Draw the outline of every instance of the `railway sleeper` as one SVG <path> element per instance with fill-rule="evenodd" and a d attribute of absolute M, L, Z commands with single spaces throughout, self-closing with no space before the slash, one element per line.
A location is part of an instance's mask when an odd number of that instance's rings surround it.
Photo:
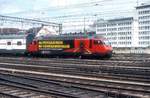
<path fill-rule="evenodd" d="M 36 97 L 40 98 L 44 98 L 43 97 L 47 98 L 51 98 L 52 97 L 44 95 L 34 92 L 33 92 L 29 90 L 30 91 L 22 89 L 14 87 L 7 86 L 1 85 L 0 86 L 0 93 L 2 96 L 6 96 L 12 98 L 38 98 Z M 1 97 L 4 98 L 6 97 Z"/>
<path fill-rule="evenodd" d="M 103 86 L 103 90 L 105 86 L 107 87 L 106 85 L 100 85 Z M 121 91 L 121 88 L 118 88 L 117 90 Z M 76 85 L 74 87 L 78 87 L 78 85 Z M 124 96 L 119 93 L 121 96 Z M 130 96 L 132 95 L 132 93 L 130 93 L 131 95 Z M 65 84 L 65 86 L 68 86 Z M 72 84 L 71 86 L 73 86 Z M 84 86 L 85 88 L 86 86 Z M 90 89 L 91 87 L 89 87 Z M 114 86 L 113 89 L 114 89 Z M 38 81 L 38 80 L 37 80 Z M 63 85 L 63 84 L 62 85 Z M 81 87 L 81 86 L 80 86 Z M 87 86 L 88 87 L 88 86 Z M 112 87 L 111 87 L 112 88 Z M 94 88 L 93 88 L 94 89 Z M 114 90 L 113 91 L 114 91 Z M 116 90 L 115 90 L 116 91 Z M 122 93 L 122 92 L 121 92 Z M 117 93 L 116 93 L 117 94 Z M 128 94 L 127 95 L 128 95 Z M 135 95 L 136 95 L 136 94 Z M 122 98 L 122 97 L 121 98 Z"/>

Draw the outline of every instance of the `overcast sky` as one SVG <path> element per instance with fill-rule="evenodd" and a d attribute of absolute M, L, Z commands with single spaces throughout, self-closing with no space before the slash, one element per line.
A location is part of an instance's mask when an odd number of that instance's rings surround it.
<path fill-rule="evenodd" d="M 133 11 L 137 4 L 136 5 L 137 0 L 0 0 L 0 14 L 3 15 L 16 16 L 20 17 L 33 18 L 42 18 L 46 17 L 59 16 L 77 14 L 85 14 L 90 13 L 92 14 L 97 13 L 103 16 L 104 17 L 108 15 L 131 15 Z M 148 3 L 149 0 L 138 0 L 139 4 L 142 3 Z M 73 7 L 71 5 L 77 5 Z M 85 5 L 81 3 L 86 3 Z M 97 3 L 92 3 L 92 2 L 96 2 Z M 78 5 L 78 4 L 82 4 L 83 5 Z"/>

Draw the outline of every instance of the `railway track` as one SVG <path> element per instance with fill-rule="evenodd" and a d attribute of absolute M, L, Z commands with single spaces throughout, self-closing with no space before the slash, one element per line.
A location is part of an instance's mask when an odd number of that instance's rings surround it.
<path fill-rule="evenodd" d="M 87 63 L 91 62 L 96 64 L 103 61 L 105 62 L 106 61 L 111 62 L 111 61 L 115 62 L 116 60 L 116 63 L 119 59 L 119 62 L 134 62 L 132 63 L 141 62 L 149 62 L 150 60 L 150 56 L 149 54 L 145 55 L 144 54 L 142 55 L 137 55 L 127 54 L 129 55 L 125 54 L 127 55 L 123 54 L 118 54 L 116 55 L 112 55 L 114 56 L 110 59 L 104 59 L 100 60 L 100 59 L 95 60 L 94 58 L 94 60 L 90 59 L 82 59 L 82 62 L 83 60 L 82 64 L 84 61 L 84 63 L 89 62 Z M 59 62 L 64 61 L 69 63 L 71 62 L 78 63 L 76 62 L 81 63 L 81 60 L 81 59 L 76 59 L 78 58 L 74 59 L 66 58 L 68 59 L 64 58 L 66 59 L 62 58 L 57 59 L 59 58 L 43 58 L 43 59 L 40 57 L 30 57 L 33 61 L 34 58 L 34 60 L 37 59 L 42 61 L 44 59 L 46 61 L 50 60 L 51 61 L 56 61 L 58 62 L 61 61 Z M 16 56 L 4 56 L 4 57 L 0 55 L 0 58 L 11 59 L 16 60 Z M 24 58 L 24 60 L 28 60 L 27 59 L 29 60 L 29 58 L 25 56 L 17 56 L 17 59 Z"/>
<path fill-rule="evenodd" d="M 65 71 L 65 69 L 69 69 L 73 71 L 77 70 L 90 73 L 109 73 L 122 74 L 126 74 L 149 75 L 150 73 L 150 65 L 149 61 L 145 62 L 139 62 L 131 61 L 133 62 L 127 61 L 124 62 L 120 61 L 111 61 L 103 60 L 105 61 L 97 60 L 81 60 L 83 61 L 76 59 L 40 59 L 34 58 L 36 59 L 30 58 L 0 58 L 0 61 L 5 63 L 0 63 L 1 65 L 1 67 L 7 65 L 12 65 L 16 67 L 17 68 L 22 67 L 21 64 L 25 64 L 23 66 L 31 64 L 32 66 L 31 66 L 27 68 L 31 68 L 37 70 L 41 67 L 40 71 L 41 70 L 44 70 L 44 67 L 48 71 L 57 71 L 61 70 L 61 69 Z M 37 65 L 40 65 L 39 68 L 37 68 Z M 12 64 L 14 63 L 18 63 L 18 65 L 16 64 Z M 36 65 L 34 66 L 32 65 Z M 43 66 L 41 66 L 42 64 Z"/>
<path fill-rule="evenodd" d="M 16 79 L 11 76 L 12 77 L 9 77 L 5 75 L 6 76 L 2 78 L 2 77 L 1 75 L 0 82 L 0 94 L 3 96 L 7 96 L 3 98 L 6 98 L 10 96 L 10 98 L 78 98 L 80 97 L 70 93 L 66 93 L 61 91 L 59 91 L 55 89 L 63 90 L 59 88 L 61 87 L 58 87 L 54 86 L 54 83 L 53 86 L 50 87 L 54 89 L 45 89 L 40 85 L 43 85 L 37 82 L 35 84 L 31 81 L 30 83 L 29 80 L 25 79 L 27 80 L 23 80 L 22 81 L 23 77 L 19 79 Z M 40 86 L 42 87 L 39 87 Z M 64 88 L 63 89 L 64 91 Z"/>
<path fill-rule="evenodd" d="M 123 74 L 119 74 L 111 73 L 109 74 L 107 73 L 108 74 L 104 73 L 88 72 L 77 70 L 78 69 L 65 68 L 59 67 L 61 68 L 56 67 L 58 68 L 54 67 L 49 67 L 35 66 L 33 67 L 29 66 L 29 67 L 24 65 L 24 66 L 22 65 L 17 67 L 12 65 L 13 66 L 10 66 L 4 65 L 3 68 L 9 68 L 13 69 L 11 70 L 14 74 L 15 73 L 14 69 L 22 70 L 33 71 L 39 72 L 54 73 L 74 75 L 89 77 L 93 77 L 102 78 L 114 80 L 116 79 L 121 80 L 136 81 L 134 82 L 138 81 L 146 83 L 150 82 L 150 77 L 148 76 L 139 75 Z M 2 65 L 1 67 L 0 69 L 2 69 Z"/>
<path fill-rule="evenodd" d="M 42 81 L 41 78 L 39 79 L 28 77 L 28 79 L 26 75 L 26 77 L 22 76 L 17 76 L 5 74 L 6 75 L 2 74 L 4 75 L 1 74 L 0 77 L 0 84 L 3 82 L 1 81 L 6 82 L 2 84 L 6 84 L 6 83 L 12 86 L 13 85 L 14 87 L 14 85 L 18 87 L 24 88 L 27 89 L 25 88 L 30 88 L 30 91 L 28 91 L 29 93 L 32 89 L 33 90 L 37 89 L 42 91 L 48 94 L 49 93 L 52 91 L 56 94 L 60 95 L 64 97 L 65 95 L 65 98 L 104 98 L 105 94 L 101 92 L 95 91 L 92 90 L 79 87 L 76 87 L 70 84 L 66 84 L 61 82 L 51 81 Z M 23 98 L 27 98 L 27 97 L 20 97 Z M 38 97 L 34 97 L 32 98 L 36 98 Z M 48 97 L 44 97 L 42 98 L 46 98 Z M 60 98 L 60 97 L 61 96 L 57 97 Z M 31 98 L 29 96 L 28 98 Z M 39 94 L 34 94 L 37 95 Z M 110 98 L 112 98 L 111 96 Z"/>
<path fill-rule="evenodd" d="M 20 75 L 22 76 L 19 78 L 25 79 L 29 79 L 24 81 L 37 81 L 33 83 L 32 82 L 25 84 L 20 79 L 21 84 L 23 85 L 32 84 L 29 86 L 36 88 L 40 88 L 39 85 L 34 85 L 39 83 L 36 82 L 47 83 L 55 83 L 51 85 L 56 84 L 60 86 L 64 85 L 63 86 L 62 88 L 66 87 L 71 89 L 76 92 L 77 97 L 82 97 L 79 95 L 83 95 L 83 92 L 96 92 L 96 95 L 101 96 L 102 98 L 106 96 L 106 95 L 113 98 L 117 96 L 116 98 L 150 98 L 150 83 L 149 85 L 150 79 L 150 69 L 149 65 L 150 61 L 148 61 L 148 55 L 146 59 L 147 60 L 133 60 L 135 59 L 128 61 L 123 59 L 119 61 L 115 60 L 91 60 L 83 59 L 85 60 L 75 59 L 59 59 L 55 58 L 51 59 L 43 58 L 29 58 L 23 57 L 19 58 L 3 57 L 5 58 L 0 57 L 0 71 L 3 76 L 5 72 L 6 73 L 8 74 L 10 73 L 17 76 L 13 76 L 17 78 L 19 74 Z M 0 77 L 2 79 L 7 81 L 10 80 L 10 76 L 6 78 L 2 77 Z M 13 78 L 13 80 L 8 82 L 14 82 L 19 83 L 15 80 L 18 80 Z M 93 96 L 92 94 L 88 96 L 90 97 L 88 98 L 94 98 Z M 47 90 L 49 88 L 43 88 Z M 86 94 L 84 93 L 85 94 L 83 98 L 84 98 Z M 100 98 L 98 97 L 94 96 L 96 97 L 95 98 Z M 43 87 L 45 86 L 40 86 Z M 73 87 L 75 88 L 70 88 Z"/>
<path fill-rule="evenodd" d="M 0 65 L 1 68 L 6 68 L 21 69 L 33 71 L 44 72 L 58 73 L 76 75 L 88 76 L 97 77 L 103 77 L 107 78 L 111 76 L 112 76 L 119 79 L 123 80 L 128 79 L 133 80 L 133 78 L 137 81 L 149 82 L 150 78 L 149 76 L 150 72 L 150 68 L 140 67 L 132 67 L 124 66 L 120 67 L 116 66 L 115 67 L 109 66 L 97 66 L 93 65 L 89 66 L 74 64 L 62 64 L 58 63 L 56 66 L 56 63 L 50 63 L 50 65 L 41 66 L 40 63 L 38 66 L 36 65 L 17 64 L 9 63 L 0 63 L 4 65 Z"/>
<path fill-rule="evenodd" d="M 49 95 L 49 96 L 45 94 L 40 94 L 42 93 L 36 92 L 35 91 L 33 92 L 32 90 L 28 90 L 26 89 L 25 91 L 25 88 L 18 87 L 10 85 L 5 83 L 4 85 L 4 83 L 0 83 L 0 97 L 3 98 L 56 98 L 54 97 Z"/>
<path fill-rule="evenodd" d="M 101 74 L 105 73 L 112 74 L 125 74 L 132 75 L 130 74 L 138 75 L 149 76 L 150 74 L 150 67 L 138 67 L 130 66 L 132 67 L 128 66 L 114 66 L 98 65 L 94 65 L 78 64 L 67 64 L 63 63 L 65 64 L 57 63 L 49 63 L 45 65 L 46 64 L 39 63 L 35 65 L 22 64 L 8 63 L 0 63 L 0 67 L 3 68 L 9 68 L 20 69 L 24 69 L 33 71 L 50 72 L 58 72 L 62 71 L 63 73 L 68 72 L 72 72 L 76 73 L 80 72 L 92 74 L 92 73 L 97 74 Z"/>
<path fill-rule="evenodd" d="M 73 64 L 77 64 L 75 65 L 80 64 L 80 65 L 82 64 L 86 65 L 99 66 L 105 66 L 103 65 L 110 66 L 130 66 L 145 67 L 150 67 L 149 62 L 150 64 L 150 60 L 140 61 L 131 61 L 111 60 L 113 61 L 109 60 L 89 60 L 83 59 L 85 60 L 73 59 L 49 59 L 33 58 L 10 58 L 10 57 L 8 58 L 0 57 L 0 61 L 3 62 L 12 63 L 27 64 L 45 65 L 57 65 L 59 64 L 64 65 L 71 64 L 69 65 Z"/>
<path fill-rule="evenodd" d="M 37 75 L 33 75 L 35 74 L 31 72 L 30 75 L 26 73 L 26 76 L 25 73 L 21 74 L 25 77 L 21 77 L 21 80 L 15 79 L 16 77 L 19 78 L 17 77 L 19 76 L 13 76 L 14 78 L 12 78 L 12 75 L 11 74 L 11 78 L 9 78 L 6 74 L 5 77 L 0 76 L 0 79 L 9 80 L 10 82 L 10 79 L 14 82 L 18 82 L 24 85 L 29 85 L 33 87 L 39 88 L 39 85 L 40 84 L 43 82 L 48 84 L 53 83 L 65 86 L 66 87 L 70 87 L 68 88 L 74 87 L 79 89 L 81 89 L 76 91 L 80 91 L 82 89 L 90 91 L 98 92 L 103 93 L 103 94 L 108 96 L 108 95 L 112 97 L 117 96 L 123 96 L 121 97 L 115 97 L 118 98 L 130 98 L 128 97 L 135 98 L 149 98 L 150 96 L 150 84 L 146 83 L 142 83 L 126 81 L 116 80 L 110 80 L 102 78 L 91 78 L 87 77 L 73 76 L 59 75 L 45 74 L 44 76 L 40 73 Z M 30 82 L 29 81 L 29 80 L 35 81 L 36 81 L 36 83 Z M 29 79 L 28 81 L 26 81 L 25 83 L 25 79 Z M 41 82 L 39 84 L 37 86 L 37 82 Z M 46 86 L 41 86 L 41 84 L 40 87 L 48 87 Z M 96 98 L 94 97 L 88 97 L 91 98 Z M 51 87 L 46 88 L 47 89 Z M 20 76 L 19 77 L 20 79 Z M 89 92 L 88 93 L 89 95 Z M 82 94 L 83 96 L 83 93 Z"/>

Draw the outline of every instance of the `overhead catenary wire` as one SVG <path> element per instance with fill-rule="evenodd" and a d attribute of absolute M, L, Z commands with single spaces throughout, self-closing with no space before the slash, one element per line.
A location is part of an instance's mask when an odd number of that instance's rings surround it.
<path fill-rule="evenodd" d="M 81 17 L 86 16 L 84 17 L 89 17 L 97 15 L 101 15 L 106 14 L 104 15 L 108 14 L 112 14 L 112 11 L 108 12 L 100 12 L 92 13 L 88 13 L 82 14 L 84 13 L 75 14 L 71 14 L 58 16 L 49 17 L 39 18 L 42 19 L 49 18 L 53 19 L 62 18 L 71 18 L 76 17 L 74 18 L 79 17 Z M 133 10 L 129 11 L 122 11 L 118 12 L 121 14 L 126 13 L 133 13 Z M 114 14 L 116 14 L 115 12 Z M 117 11 L 117 10 L 116 9 L 116 11 Z"/>
<path fill-rule="evenodd" d="M 3 21 L 9 21 L 18 22 L 22 22 L 27 23 L 25 22 L 30 23 L 31 23 L 35 24 L 33 23 L 38 24 L 39 23 L 40 24 L 51 25 L 49 24 L 54 25 L 60 25 L 58 23 L 50 22 L 38 20 L 32 19 L 22 18 L 16 17 L 6 16 L 0 15 L 0 20 Z"/>
<path fill-rule="evenodd" d="M 55 11 L 64 10 L 68 10 L 69 7 L 69 9 L 78 8 L 82 8 L 86 7 L 84 8 L 88 7 L 103 6 L 110 5 L 106 3 L 110 3 L 110 4 L 113 2 L 110 2 L 114 0 L 107 1 L 109 0 L 100 0 L 98 1 L 86 2 L 86 3 L 72 4 L 67 6 L 63 6 L 51 7 L 41 9 L 31 10 L 18 12 L 12 13 L 7 13 L 6 15 L 23 14 L 32 13 L 36 13 L 37 12 L 38 13 L 43 11 L 44 12 Z M 117 4 L 122 6 L 126 4 L 127 3 L 131 4 L 132 3 L 137 3 L 134 1 L 127 1 L 129 2 L 124 1 L 120 3 L 118 1 Z"/>
<path fill-rule="evenodd" d="M 87 2 L 78 4 L 74 4 L 66 6 L 62 6 L 54 7 L 45 8 L 38 10 L 25 11 L 25 12 L 12 13 L 9 15 L 18 14 L 26 14 L 31 13 L 31 14 L 35 12 L 36 13 L 37 11 L 37 17 L 40 11 L 41 12 L 43 11 L 44 13 L 42 18 L 40 17 L 36 19 L 32 19 L 34 20 L 45 21 L 51 21 L 61 23 L 74 22 L 79 22 L 81 20 L 83 23 L 84 21 L 83 19 L 85 18 L 85 21 L 89 21 L 91 19 L 93 19 L 93 22 L 96 18 L 99 19 L 103 18 L 107 18 L 124 17 L 122 16 L 126 17 L 127 14 L 133 14 L 133 10 L 127 10 L 123 9 L 125 10 L 115 9 L 118 7 L 115 7 L 111 9 L 104 10 L 89 12 L 91 11 L 85 12 L 83 14 L 83 12 L 71 11 L 69 13 L 67 12 L 63 13 L 66 15 L 58 15 L 58 14 L 54 16 L 50 16 L 50 14 L 47 18 L 47 16 L 44 16 L 47 12 L 52 11 L 68 10 L 68 8 L 71 9 L 75 9 L 77 8 L 85 10 L 85 9 L 88 10 L 87 8 L 89 7 L 90 8 L 95 8 L 95 9 L 100 7 L 104 8 L 102 7 L 107 7 L 112 3 L 112 7 L 114 3 L 115 5 L 115 2 L 110 2 L 115 0 L 99 0 L 97 1 Z M 135 3 L 135 1 L 131 0 L 133 1 L 129 0 L 131 1 L 120 1 L 116 3 L 121 6 L 125 6 L 127 2 L 130 3 Z M 120 15 L 121 13 L 121 17 Z M 129 15 L 131 16 L 133 15 Z"/>
<path fill-rule="evenodd" d="M 44 14 L 40 16 L 43 16 L 35 19 L 38 19 L 36 20 L 47 21 L 51 21 L 60 23 L 64 23 L 64 19 L 66 23 L 66 20 L 81 19 L 85 18 L 84 17 L 88 20 L 92 18 L 96 18 L 94 17 L 101 18 L 107 18 L 107 19 L 109 18 L 122 17 L 128 14 L 133 14 L 133 10 L 124 10 L 118 11 L 121 9 L 109 9 L 105 10 L 105 13 L 103 10 L 98 12 L 99 11 L 92 12 L 88 11 L 88 13 L 84 12 L 80 11 L 82 12 L 74 12 L 76 11 L 72 12 L 72 11 L 68 13 L 67 11 L 65 14 L 66 15 L 58 15 L 58 14 L 54 16 L 44 16 L 48 11 L 65 10 L 76 8 L 80 8 L 84 10 L 85 8 L 90 7 L 88 8 L 94 7 L 98 8 L 99 7 L 106 7 L 110 5 L 112 3 L 112 5 L 116 3 L 113 2 L 113 3 L 111 2 L 115 0 L 95 0 L 97 1 L 85 2 L 86 3 L 73 4 L 66 6 L 61 6 L 45 8 L 38 10 L 33 10 L 24 12 L 12 13 L 13 14 L 24 14 L 31 13 L 31 14 L 35 12 L 36 13 L 37 11 L 37 17 L 39 13 L 39 12 L 43 12 L 42 11 L 44 12 L 39 14 Z M 126 2 L 131 3 L 135 3 L 136 1 L 131 0 L 129 1 L 123 1 L 117 2 L 117 4 L 121 6 L 125 5 Z"/>

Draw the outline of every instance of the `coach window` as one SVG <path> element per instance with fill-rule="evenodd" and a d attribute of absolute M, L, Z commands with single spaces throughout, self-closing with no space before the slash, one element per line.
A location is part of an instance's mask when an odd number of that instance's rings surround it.
<path fill-rule="evenodd" d="M 22 43 L 23 42 L 19 41 L 17 43 L 18 46 L 22 45 Z"/>
<path fill-rule="evenodd" d="M 7 45 L 11 45 L 11 42 L 7 42 Z"/>

